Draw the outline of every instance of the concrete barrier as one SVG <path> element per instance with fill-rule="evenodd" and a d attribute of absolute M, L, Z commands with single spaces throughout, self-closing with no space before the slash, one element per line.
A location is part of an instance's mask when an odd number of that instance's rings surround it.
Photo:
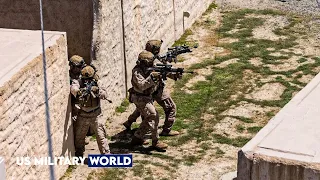
<path fill-rule="evenodd" d="M 290 101 L 258 134 L 239 151 L 238 156 L 238 167 L 237 180 L 263 180 L 267 179 L 278 180 L 311 180 L 320 179 L 320 133 L 319 129 L 320 123 L 320 73 L 313 80 Z"/>
<path fill-rule="evenodd" d="M 13 179 L 48 179 L 49 175 L 49 168 L 46 166 L 35 166 L 17 165 L 16 161 L 18 157 L 48 157 L 48 144 L 45 119 L 44 91 L 41 32 L 37 31 L 5 29 L 0 28 L 0 52 L 1 56 L 0 73 L 0 155 L 5 159 L 6 171 L 6 177 L 8 180 Z M 67 51 L 66 33 L 62 32 L 51 32 L 45 31 L 45 43 L 46 51 L 48 89 L 50 112 L 53 152 L 54 157 L 63 156 L 71 157 L 74 151 L 73 138 L 73 128 L 71 118 L 71 111 L 69 91 L 69 81 Z M 56 177 L 60 178 L 68 167 L 66 166 L 55 166 Z"/>
<path fill-rule="evenodd" d="M 5 163 L 3 158 L 1 156 L 0 158 L 0 180 L 5 180 L 6 178 L 5 167 Z"/>

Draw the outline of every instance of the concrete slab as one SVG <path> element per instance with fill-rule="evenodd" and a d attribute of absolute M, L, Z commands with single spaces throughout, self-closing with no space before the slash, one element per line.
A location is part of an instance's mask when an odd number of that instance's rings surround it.
<path fill-rule="evenodd" d="M 297 177 L 304 179 L 307 177 L 310 179 L 320 179 L 320 173 L 318 173 L 320 169 L 320 133 L 319 129 L 320 123 L 320 73 L 314 79 L 291 100 L 261 131 L 249 142 L 243 147 L 239 153 L 238 162 L 238 179 L 295 179 Z M 275 168 L 277 165 L 284 168 L 279 170 L 277 175 L 275 172 L 270 173 L 270 168 Z M 292 169 L 287 166 L 295 166 L 295 172 L 295 177 L 287 178 L 294 173 L 287 171 Z M 312 171 L 312 176 L 306 175 L 306 173 L 310 171 L 298 169 L 301 167 Z M 300 177 L 297 173 L 303 173 Z M 262 174 L 264 174 L 264 178 L 262 178 Z"/>
<path fill-rule="evenodd" d="M 4 160 L 1 156 L 0 159 L 0 180 L 5 180 L 6 179 L 5 164 Z"/>
<path fill-rule="evenodd" d="M 0 28 L 0 62 L 1 60 L 0 67 L 0 87 L 6 82 L 16 73 L 29 62 L 42 53 L 41 31 L 21 30 L 10 29 L 6 29 Z M 61 37 L 61 36 L 66 34 L 63 32 L 59 32 L 45 31 L 44 35 L 45 39 L 45 47 L 47 48 L 55 44 L 57 39 Z"/>

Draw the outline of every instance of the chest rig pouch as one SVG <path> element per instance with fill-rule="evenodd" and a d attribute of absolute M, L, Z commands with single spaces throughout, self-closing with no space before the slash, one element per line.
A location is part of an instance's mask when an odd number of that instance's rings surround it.
<path fill-rule="evenodd" d="M 83 83 L 82 86 L 81 91 L 81 95 L 79 98 L 79 102 L 82 107 L 90 108 L 95 107 L 101 106 L 100 105 L 100 99 L 98 95 L 99 93 L 99 89 L 94 89 L 94 92 L 92 87 L 98 87 L 97 82 L 93 80 L 92 81 L 88 81 Z"/>

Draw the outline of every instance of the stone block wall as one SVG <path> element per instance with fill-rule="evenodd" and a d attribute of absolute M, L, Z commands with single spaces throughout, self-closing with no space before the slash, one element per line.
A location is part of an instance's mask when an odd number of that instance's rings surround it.
<path fill-rule="evenodd" d="M 109 94 L 115 103 L 111 104 L 103 104 L 104 113 L 108 118 L 116 105 L 117 107 L 126 95 L 126 89 L 131 87 L 131 71 L 135 64 L 139 53 L 144 49 L 146 42 L 150 39 L 162 39 L 164 42 L 162 47 L 162 51 L 166 51 L 183 33 L 183 11 L 190 12 L 190 17 L 185 19 L 185 29 L 189 28 L 202 13 L 203 13 L 214 0 L 167 0 L 145 1 L 140 0 L 128 1 L 115 0 L 111 2 L 106 0 L 94 0 L 95 8 L 94 9 L 95 15 L 93 37 L 93 43 L 95 55 L 93 62 L 97 65 L 101 79 L 102 84 L 107 88 Z"/>
<path fill-rule="evenodd" d="M 146 42 L 150 39 L 160 39 L 164 41 L 162 51 L 164 51 L 174 43 L 183 33 L 182 21 L 183 11 L 190 12 L 190 17 L 185 19 L 185 28 L 189 28 L 193 23 L 207 8 L 215 0 L 159 0 L 151 1 L 135 0 L 131 1 L 117 0 L 87 0 L 83 1 L 77 0 L 62 1 L 62 0 L 44 1 L 44 26 L 46 30 L 66 31 L 68 40 L 68 52 L 63 48 L 66 44 L 65 38 L 57 41 L 58 46 L 53 46 L 48 49 L 48 59 L 49 89 L 54 150 L 54 156 L 70 155 L 73 147 L 67 146 L 72 144 L 72 128 L 70 128 L 68 103 L 69 91 L 68 67 L 67 58 L 74 54 L 78 54 L 84 57 L 88 63 L 91 59 L 97 67 L 101 85 L 105 87 L 110 97 L 115 102 L 111 104 L 103 101 L 102 106 L 104 117 L 110 119 L 115 109 L 126 96 L 126 91 L 131 85 L 131 71 L 135 64 L 139 52 L 143 50 Z M 0 110 L 1 117 L 0 122 L 0 155 L 7 159 L 14 160 L 18 156 L 29 156 L 36 155 L 43 156 L 47 149 L 47 144 L 45 132 L 45 125 L 43 97 L 42 71 L 41 56 L 40 55 L 23 68 L 19 74 L 12 77 L 16 79 L 1 87 Z M 5 28 L 28 29 L 40 29 L 39 8 L 39 1 L 33 0 L 29 1 L 15 0 L 10 1 L 0 0 L 0 6 L 5 8 L 0 9 L 0 27 Z M 15 171 L 16 167 L 13 161 L 6 161 L 7 177 L 15 179 L 30 178 L 36 175 L 40 178 L 48 178 L 48 167 L 20 167 L 19 171 Z M 56 170 L 57 177 L 61 176 L 66 167 L 62 167 Z"/>
<path fill-rule="evenodd" d="M 48 157 L 48 145 L 46 129 L 46 119 L 45 115 L 43 69 L 41 49 L 41 43 L 39 43 L 35 51 L 31 51 L 24 61 L 28 61 L 27 65 L 20 69 L 12 76 L 10 80 L 5 82 L 0 88 L 0 156 L 5 159 L 6 177 L 8 180 L 13 179 L 33 179 L 37 176 L 37 179 L 48 179 L 49 175 L 49 170 L 48 166 L 18 166 L 16 163 L 17 157 Z M 71 156 L 74 151 L 73 138 L 73 132 L 70 114 L 69 87 L 68 62 L 67 59 L 67 45 L 65 33 L 49 34 L 51 38 L 45 40 L 48 44 L 46 51 L 48 80 L 48 90 L 50 111 L 53 154 L 55 157 L 60 156 Z M 65 172 L 67 166 L 55 166 L 56 174 L 60 178 Z M 33 41 L 40 42 L 40 33 L 39 31 Z M 21 51 L 17 50 L 11 53 L 18 53 Z M 52 42 L 51 46 L 48 42 Z"/>
<path fill-rule="evenodd" d="M 44 29 L 50 31 L 58 31 L 67 32 L 68 46 L 68 54 L 70 55 L 78 54 L 84 57 L 88 61 L 90 60 L 91 44 L 93 24 L 93 4 L 92 0 L 45 0 L 43 3 L 43 7 Z M 0 17 L 0 28 L 21 29 L 36 30 L 40 30 L 40 9 L 39 0 L 27 0 L 29 1 L 21 0 L 0 0 Z"/>

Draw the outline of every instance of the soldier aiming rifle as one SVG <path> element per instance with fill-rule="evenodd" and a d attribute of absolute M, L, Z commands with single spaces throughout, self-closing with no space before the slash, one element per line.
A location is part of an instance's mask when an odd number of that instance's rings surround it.
<path fill-rule="evenodd" d="M 167 77 L 168 73 L 180 74 L 181 76 L 184 73 L 189 73 L 193 74 L 195 72 L 191 71 L 185 71 L 184 68 L 173 68 L 172 65 L 168 64 L 156 64 L 156 66 L 148 68 L 147 70 L 149 71 L 158 72 L 160 73 L 161 77 L 163 80 L 167 80 Z"/>
<path fill-rule="evenodd" d="M 185 45 L 181 46 L 177 46 L 170 48 L 168 48 L 168 52 L 155 56 L 155 58 L 160 60 L 163 63 L 167 63 L 177 62 L 177 56 L 181 54 L 186 53 L 192 52 L 192 50 L 189 46 Z M 197 46 L 192 47 L 195 48 L 197 48 Z"/>

